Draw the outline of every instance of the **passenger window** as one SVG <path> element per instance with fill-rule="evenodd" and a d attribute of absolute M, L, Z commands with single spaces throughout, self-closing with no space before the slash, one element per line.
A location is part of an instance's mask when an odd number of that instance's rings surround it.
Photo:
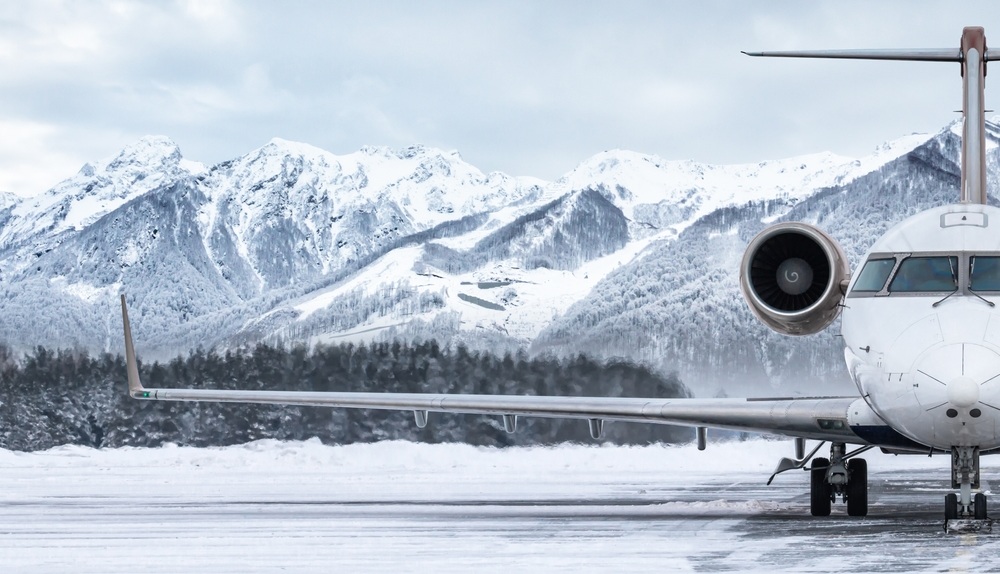
<path fill-rule="evenodd" d="M 895 264 L 895 259 L 872 259 L 867 262 L 863 268 L 853 288 L 854 292 L 877 292 L 882 289 Z"/>
<path fill-rule="evenodd" d="M 972 256 L 970 259 L 970 290 L 977 291 L 1000 291 L 1000 257 L 990 256 Z"/>
<path fill-rule="evenodd" d="M 901 264 L 889 287 L 889 292 L 941 292 L 952 291 L 957 288 L 957 257 L 911 257 L 904 260 Z"/>

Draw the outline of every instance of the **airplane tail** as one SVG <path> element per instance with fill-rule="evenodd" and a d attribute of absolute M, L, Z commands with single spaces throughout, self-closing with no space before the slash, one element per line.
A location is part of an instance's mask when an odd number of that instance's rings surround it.
<path fill-rule="evenodd" d="M 965 27 L 959 49 L 871 50 L 774 51 L 760 52 L 742 52 L 748 56 L 763 57 L 856 59 L 881 60 L 959 62 L 962 68 L 963 88 L 963 136 L 961 165 L 962 177 L 960 195 L 960 203 L 987 204 L 985 156 L 985 114 L 983 90 L 986 71 L 986 62 L 990 60 L 986 46 L 985 33 L 983 27 Z"/>
<path fill-rule="evenodd" d="M 126 296 L 122 293 L 121 300 L 124 334 L 126 355 L 126 366 L 129 389 L 129 394 L 134 398 L 147 398 L 148 394 L 140 382 L 137 364 L 126 303 Z"/>

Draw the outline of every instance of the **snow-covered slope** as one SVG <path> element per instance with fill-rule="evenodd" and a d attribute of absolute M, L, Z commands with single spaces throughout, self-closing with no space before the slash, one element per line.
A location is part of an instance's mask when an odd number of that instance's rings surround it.
<path fill-rule="evenodd" d="M 200 209 L 199 218 L 209 253 L 221 262 L 230 257 L 229 248 L 251 269 L 259 292 L 300 282 L 339 270 L 345 265 L 365 259 L 405 237 L 466 216 L 492 211 L 520 200 L 533 192 L 533 183 L 495 174 L 488 176 L 461 160 L 458 154 L 414 146 L 397 152 L 383 148 L 367 148 L 340 157 L 305 144 L 276 139 L 241 158 L 215 166 L 201 183 L 209 200 Z"/>
<path fill-rule="evenodd" d="M 622 355 L 686 373 L 695 355 L 721 356 L 718 346 L 675 353 L 671 325 L 696 323 L 713 309 L 697 305 L 640 305 L 710 289 L 735 302 L 735 265 L 750 230 L 781 217 L 795 216 L 818 221 L 851 206 L 868 214 L 872 230 L 893 219 L 895 205 L 864 195 L 877 181 L 906 190 L 951 185 L 958 139 L 950 125 L 937 135 L 909 135 L 857 160 L 822 153 L 749 165 L 723 166 L 675 161 L 619 150 L 598 153 L 556 182 L 483 173 L 454 153 L 418 146 L 397 150 L 371 147 L 340 156 L 300 143 L 276 139 L 241 157 L 208 168 L 184 159 L 176 145 L 162 137 L 144 138 L 115 157 L 84 166 L 81 172 L 36 198 L 0 200 L 0 336 L 17 349 L 43 344 L 117 351 L 120 332 L 114 296 L 123 290 L 131 297 L 138 344 L 149 357 L 165 357 L 194 348 L 280 341 L 332 342 L 395 338 L 440 340 L 500 352 L 533 346 L 537 350 Z M 609 317 L 619 317 L 620 324 L 603 336 Z M 692 237 L 705 237 L 706 245 L 693 249 Z M 844 233 L 870 235 L 855 225 Z"/>
<path fill-rule="evenodd" d="M 130 200 L 169 183 L 203 173 L 206 169 L 200 164 L 184 160 L 177 145 L 163 136 L 150 136 L 126 147 L 116 157 L 93 163 L 85 164 L 75 176 L 65 180 L 41 195 L 21 201 L 0 200 L 0 209 L 11 209 L 10 220 L 0 230 L 0 245 L 5 247 L 43 237 L 42 242 L 68 231 L 79 231 L 92 224 L 102 216 L 120 207 Z"/>
<path fill-rule="evenodd" d="M 437 295 L 445 301 L 436 314 L 438 322 L 428 326 L 409 318 L 401 321 L 395 313 L 359 326 L 351 332 L 372 334 L 391 326 L 385 336 L 434 336 L 436 330 L 451 326 L 464 333 L 459 337 L 466 342 L 481 340 L 483 345 L 525 345 L 576 302 L 583 300 L 611 271 L 638 261 L 650 245 L 670 242 L 697 220 L 721 209 L 758 203 L 769 205 L 768 217 L 775 218 L 820 189 L 847 184 L 886 165 L 932 139 L 929 135 L 913 135 L 882 146 L 870 156 L 855 160 L 824 154 L 751 165 L 713 166 L 687 162 L 670 162 L 630 152 L 604 152 L 586 161 L 565 177 L 547 187 L 545 197 L 557 196 L 570 197 L 574 190 L 596 190 L 623 213 L 628 225 L 628 240 L 571 266 L 533 265 L 522 257 L 494 256 L 486 265 L 447 267 L 490 237 L 492 231 L 528 212 L 538 216 L 536 207 L 506 209 L 492 213 L 488 222 L 475 231 L 433 243 L 450 248 L 439 258 L 437 248 L 424 250 L 424 257 L 418 259 L 419 249 L 405 255 L 405 261 L 419 261 L 407 279 L 414 288 Z M 385 270 L 378 265 L 363 270 L 344 285 L 371 287 L 384 284 Z M 541 229 L 552 230 L 559 225 L 559 217 L 539 217 Z M 394 270 L 392 277 L 405 277 L 405 265 L 388 255 Z M 517 246 L 522 237 L 505 238 L 504 245 Z M 590 242 L 598 245 L 609 237 L 603 233 Z M 304 303 L 312 308 L 308 316 L 316 311 L 314 303 Z M 330 301 L 329 293 L 322 294 L 323 301 Z M 616 350 L 615 355 L 629 355 Z"/>
<path fill-rule="evenodd" d="M 680 372 L 681 378 L 703 394 L 752 392 L 752 387 L 773 393 L 779 386 L 783 391 L 804 394 L 853 392 L 845 373 L 837 325 L 814 337 L 785 337 L 772 333 L 752 317 L 738 293 L 738 265 L 747 242 L 767 224 L 779 219 L 810 221 L 839 239 L 854 266 L 873 241 L 893 224 L 921 210 L 957 200 L 959 183 L 958 156 L 960 139 L 949 127 L 934 137 L 865 175 L 815 193 L 790 206 L 779 201 L 757 201 L 718 210 L 698 220 L 674 241 L 653 244 L 636 263 L 621 266 L 548 326 L 533 341 L 533 352 L 582 353 L 607 357 L 624 355 Z M 998 159 L 996 147 L 990 147 L 989 162 L 991 195 L 996 198 Z"/>

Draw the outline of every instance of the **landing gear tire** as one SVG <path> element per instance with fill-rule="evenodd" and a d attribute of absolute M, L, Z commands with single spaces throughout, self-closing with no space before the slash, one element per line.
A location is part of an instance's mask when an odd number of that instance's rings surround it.
<path fill-rule="evenodd" d="M 953 520 L 958 518 L 958 496 L 954 493 L 950 493 L 945 496 L 945 520 Z"/>
<path fill-rule="evenodd" d="M 987 519 L 987 499 L 985 494 L 981 493 L 978 493 L 974 495 L 973 504 L 974 518 L 978 520 L 983 520 Z"/>
<path fill-rule="evenodd" d="M 812 516 L 829 516 L 831 512 L 832 492 L 831 486 L 826 481 L 827 470 L 830 464 L 829 460 L 825 458 L 813 458 L 810 472 L 811 481 L 810 496 L 810 508 Z"/>
<path fill-rule="evenodd" d="M 847 461 L 848 479 L 846 490 L 848 515 L 862 517 L 867 515 L 868 509 L 868 482 L 867 463 L 865 459 L 851 459 Z"/>

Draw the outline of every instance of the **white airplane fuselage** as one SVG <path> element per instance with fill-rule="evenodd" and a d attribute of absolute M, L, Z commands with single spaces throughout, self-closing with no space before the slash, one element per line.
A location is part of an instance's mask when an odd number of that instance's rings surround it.
<path fill-rule="evenodd" d="M 1000 288 L 983 277 L 1000 258 L 1000 208 L 977 204 L 954 204 L 924 211 L 896 225 L 873 245 L 853 275 L 842 313 L 842 332 L 848 369 L 863 398 L 888 426 L 917 443 L 947 451 L 956 446 L 977 446 L 983 452 L 1000 446 L 1000 308 L 990 304 L 1000 302 Z M 954 287 L 942 288 L 940 284 L 925 290 L 904 289 L 900 277 L 902 263 L 909 258 L 919 258 L 953 270 Z M 878 259 L 885 268 L 892 267 L 878 291 L 874 291 L 881 276 L 865 281 L 867 291 L 856 291 L 866 262 Z M 973 276 L 978 284 L 969 285 Z"/>

